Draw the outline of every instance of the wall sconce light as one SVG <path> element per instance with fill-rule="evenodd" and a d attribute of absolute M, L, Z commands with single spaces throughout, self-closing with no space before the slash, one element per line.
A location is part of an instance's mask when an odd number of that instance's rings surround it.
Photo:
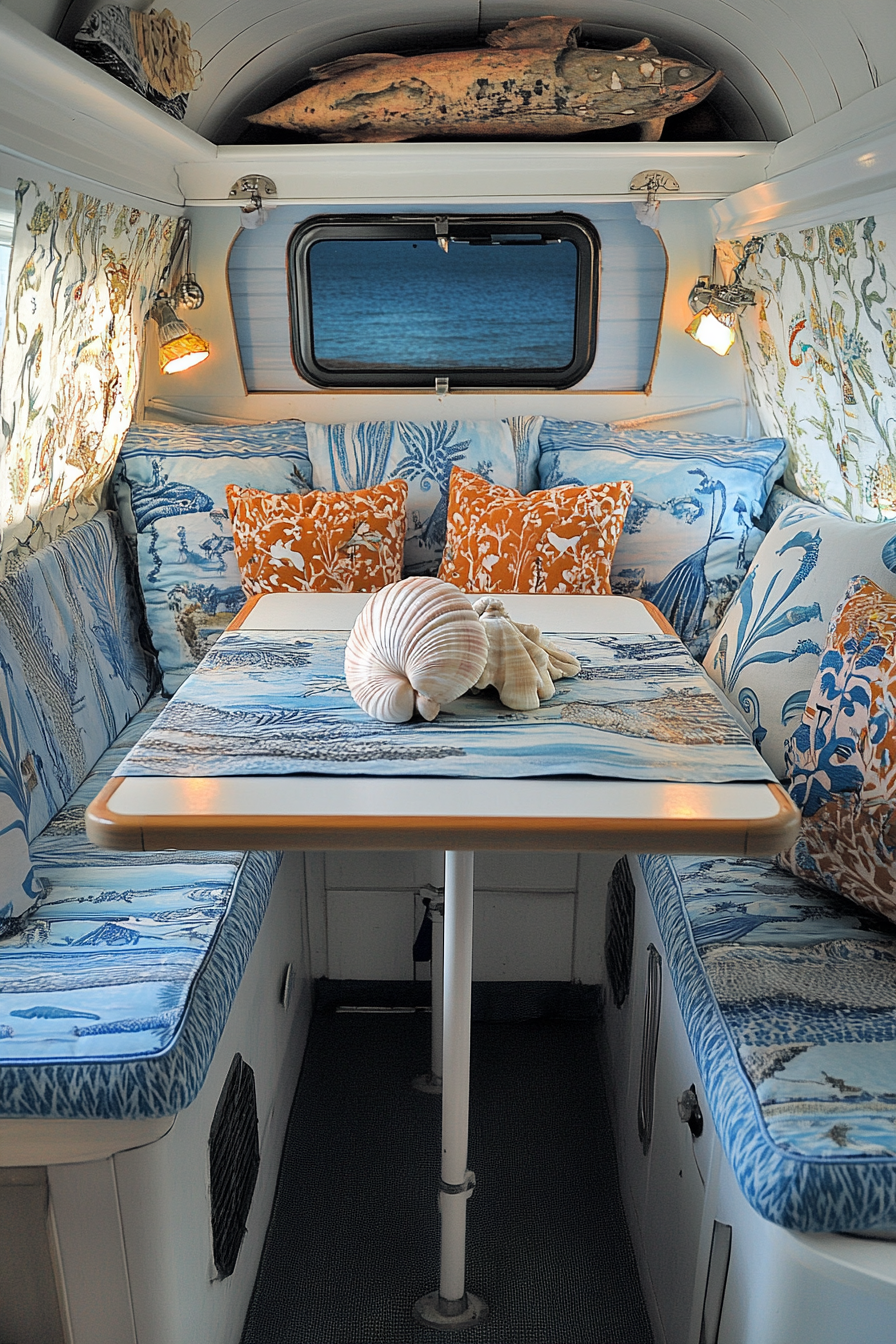
<path fill-rule="evenodd" d="M 755 304 L 755 291 L 742 284 L 741 277 L 748 262 L 762 247 L 762 238 L 753 238 L 747 243 L 729 284 L 716 284 L 710 275 L 699 276 L 688 297 L 688 304 L 695 316 L 686 329 L 686 333 L 721 356 L 727 355 L 734 343 L 738 316 L 748 306 Z M 713 275 L 715 271 L 716 258 L 713 254 Z"/>
<path fill-rule="evenodd" d="M 158 326 L 160 370 L 164 373 L 175 373 L 186 369 L 207 359 L 210 353 L 209 344 L 176 316 L 175 307 L 180 306 L 192 310 L 198 309 L 204 303 L 204 293 L 190 267 L 191 225 L 189 219 L 181 218 L 172 248 L 169 261 L 161 277 L 160 288 L 148 315 Z M 165 288 L 171 275 L 179 276 L 169 294 Z"/>
<path fill-rule="evenodd" d="M 159 354 L 160 369 L 164 373 L 175 373 L 191 367 L 207 359 L 210 353 L 209 344 L 176 316 L 171 296 L 160 292 L 148 315 L 158 324 Z"/>

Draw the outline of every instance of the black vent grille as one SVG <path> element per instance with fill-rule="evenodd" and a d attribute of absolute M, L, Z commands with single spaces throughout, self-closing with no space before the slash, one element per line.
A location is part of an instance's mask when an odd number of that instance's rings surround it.
<path fill-rule="evenodd" d="M 211 1215 L 214 1263 L 222 1279 L 233 1273 L 246 1227 L 246 1222 L 253 1195 L 260 1162 L 256 1097 L 253 1070 L 237 1052 L 234 1057 L 217 1105 L 209 1136 Z"/>
<path fill-rule="evenodd" d="M 613 868 L 609 882 L 608 897 L 607 932 L 605 950 L 608 977 L 614 1004 L 620 1009 L 629 993 L 633 952 L 635 907 L 635 888 L 627 858 L 622 858 Z"/>

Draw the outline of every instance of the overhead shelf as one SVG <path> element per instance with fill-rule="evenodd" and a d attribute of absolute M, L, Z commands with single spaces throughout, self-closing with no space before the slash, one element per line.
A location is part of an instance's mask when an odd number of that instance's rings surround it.
<path fill-rule="evenodd" d="M 561 142 L 441 143 L 221 146 L 214 160 L 180 162 L 177 167 L 179 182 L 188 205 L 226 204 L 232 183 L 244 175 L 261 174 L 274 179 L 280 203 L 481 202 L 485 203 L 631 200 L 630 181 L 640 171 L 661 169 L 673 175 L 681 187 L 673 199 L 718 199 L 762 180 L 775 146 L 766 143 L 712 142 Z"/>
<path fill-rule="evenodd" d="M 262 173 L 276 183 L 279 202 L 305 204 L 481 203 L 485 204 L 593 202 L 633 199 L 629 183 L 641 170 L 670 172 L 681 188 L 665 199 L 718 202 L 714 215 L 720 236 L 734 237 L 803 221 L 810 222 L 896 203 L 896 82 L 877 89 L 784 142 L 511 142 L 216 146 L 12 12 L 0 5 L 0 154 L 86 179 L 112 191 L 170 207 L 234 205 L 229 190 L 240 177 Z"/>

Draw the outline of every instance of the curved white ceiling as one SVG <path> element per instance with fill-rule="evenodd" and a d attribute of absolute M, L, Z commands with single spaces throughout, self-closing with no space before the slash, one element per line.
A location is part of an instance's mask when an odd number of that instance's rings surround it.
<path fill-rule="evenodd" d="M 584 19 L 588 36 L 615 45 L 647 34 L 660 49 L 724 69 L 725 75 L 712 100 L 736 138 L 781 140 L 832 114 L 881 83 L 896 77 L 893 0 L 690 0 L 585 0 L 560 7 L 563 13 Z M 513 18 L 544 13 L 554 6 L 544 0 L 389 0 L 169 0 L 178 18 L 188 22 L 203 63 L 203 82 L 191 98 L 185 123 L 213 141 L 228 143 L 240 135 L 246 114 L 272 105 L 306 77 L 311 66 L 351 53 L 478 43 L 485 34 Z M 95 5 L 81 0 L 4 0 L 31 21 L 64 40 Z"/>

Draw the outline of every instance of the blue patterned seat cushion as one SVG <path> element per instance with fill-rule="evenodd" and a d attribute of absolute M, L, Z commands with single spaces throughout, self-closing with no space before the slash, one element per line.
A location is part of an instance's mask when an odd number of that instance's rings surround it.
<path fill-rule="evenodd" d="M 136 543 L 140 579 L 152 639 L 159 658 L 165 689 L 171 694 L 192 671 L 245 600 L 234 550 L 225 489 L 227 484 L 256 487 L 271 493 L 306 492 L 313 486 L 304 422 L 287 420 L 269 423 L 215 426 L 133 425 L 125 438 L 112 484 L 125 531 Z"/>
<path fill-rule="evenodd" d="M 166 702 L 157 697 L 138 713 L 70 800 L 32 845 L 33 864 L 46 892 L 18 934 L 0 943 L 0 1116 L 128 1119 L 172 1115 L 190 1104 L 201 1087 L 263 917 L 279 861 L 279 855 L 195 852 L 125 853 L 99 850 L 87 840 L 83 827 L 84 809 Z"/>
<path fill-rule="evenodd" d="M 760 1215 L 785 1227 L 810 1232 L 896 1232 L 896 929 L 879 917 L 776 868 L 771 860 L 683 858 L 643 854 L 639 859 L 664 943 L 673 983 L 721 1142 L 747 1200 Z"/>
<path fill-rule="evenodd" d="M 619 431 L 607 424 L 546 418 L 541 429 L 539 475 L 543 488 L 569 484 L 594 485 L 623 478 L 634 482 L 634 494 L 614 557 L 610 584 L 614 593 L 650 600 L 661 610 L 696 657 L 704 656 L 710 639 L 763 537 L 757 525 L 775 480 L 783 472 L 787 449 L 782 439 L 740 439 L 702 434 L 644 430 Z"/>

